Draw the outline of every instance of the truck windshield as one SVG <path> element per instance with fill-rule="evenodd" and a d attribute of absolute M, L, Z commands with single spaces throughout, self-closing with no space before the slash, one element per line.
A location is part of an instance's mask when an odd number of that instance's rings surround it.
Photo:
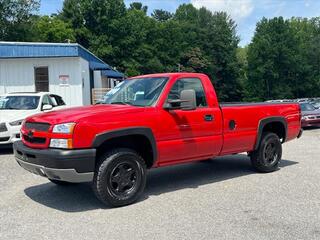
<path fill-rule="evenodd" d="M 150 106 L 154 104 L 157 100 L 162 90 L 168 79 L 163 77 L 159 78 L 152 77 L 154 78 L 142 78 L 127 80 L 125 80 L 109 91 L 104 97 L 102 104 L 118 104 L 140 106 Z"/>
<path fill-rule="evenodd" d="M 39 101 L 40 97 L 38 96 L 7 96 L 1 97 L 0 95 L 0 110 L 29 110 L 36 109 L 38 106 Z"/>

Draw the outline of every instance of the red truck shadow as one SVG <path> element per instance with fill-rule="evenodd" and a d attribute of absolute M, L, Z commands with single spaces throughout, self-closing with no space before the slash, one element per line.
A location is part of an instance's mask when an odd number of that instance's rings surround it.
<path fill-rule="evenodd" d="M 236 155 L 232 156 L 220 157 L 217 159 L 167 167 L 156 169 L 152 169 L 148 174 L 147 184 L 145 192 L 143 196 L 138 202 L 138 204 L 146 200 L 150 196 L 156 196 L 164 193 L 173 192 L 182 189 L 193 188 L 217 182 L 222 182 L 226 180 L 257 173 L 252 169 L 249 158 L 245 155 Z M 64 186 L 55 186 L 52 182 L 30 187 L 24 190 L 25 194 L 31 199 L 41 204 L 54 209 L 67 212 L 79 212 L 88 211 L 96 209 L 105 209 L 107 208 L 96 199 L 91 189 L 90 184 L 79 184 Z M 299 163 L 298 162 L 287 160 L 282 160 L 280 164 L 280 169 L 286 167 Z"/>

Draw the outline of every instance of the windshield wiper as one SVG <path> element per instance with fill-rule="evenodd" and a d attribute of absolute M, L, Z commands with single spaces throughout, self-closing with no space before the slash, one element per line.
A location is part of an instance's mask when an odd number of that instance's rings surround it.
<path fill-rule="evenodd" d="M 127 105 L 132 105 L 132 103 L 130 102 L 126 102 L 118 101 L 116 102 L 112 102 L 109 104 L 114 104 Z"/>

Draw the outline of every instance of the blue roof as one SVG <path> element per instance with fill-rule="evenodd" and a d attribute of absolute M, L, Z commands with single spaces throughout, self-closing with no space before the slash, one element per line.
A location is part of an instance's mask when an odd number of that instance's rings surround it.
<path fill-rule="evenodd" d="M 124 74 L 121 73 L 115 70 L 103 70 L 105 71 L 101 71 L 101 74 L 106 77 L 111 78 L 123 78 L 125 77 Z"/>
<path fill-rule="evenodd" d="M 28 43 L 24 42 L 0 42 L 0 59 L 17 58 L 39 58 L 46 57 L 44 58 L 56 57 L 80 57 L 88 61 L 90 69 L 95 70 L 108 70 L 113 71 L 111 66 L 110 66 L 97 57 L 92 53 L 80 45 L 76 43 L 40 43 L 32 42 Z"/>

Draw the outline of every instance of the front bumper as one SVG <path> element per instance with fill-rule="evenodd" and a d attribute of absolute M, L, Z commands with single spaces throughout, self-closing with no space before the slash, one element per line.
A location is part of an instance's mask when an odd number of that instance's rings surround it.
<path fill-rule="evenodd" d="M 316 119 L 314 120 L 302 120 L 301 122 L 301 126 L 304 127 L 320 127 L 320 119 Z"/>
<path fill-rule="evenodd" d="M 13 142 L 13 146 L 15 158 L 19 165 L 30 172 L 51 179 L 69 182 L 79 183 L 80 182 L 89 182 L 93 180 L 95 165 L 95 161 L 96 149 L 76 149 L 72 150 L 52 149 L 34 149 L 26 146 L 20 141 Z"/>
<path fill-rule="evenodd" d="M 13 143 L 15 141 L 20 139 L 20 130 L 21 126 L 11 126 L 8 124 L 6 124 L 6 126 L 7 130 L 5 131 L 0 132 L 0 148 L 1 146 L 1 145 L 5 145 Z"/>

